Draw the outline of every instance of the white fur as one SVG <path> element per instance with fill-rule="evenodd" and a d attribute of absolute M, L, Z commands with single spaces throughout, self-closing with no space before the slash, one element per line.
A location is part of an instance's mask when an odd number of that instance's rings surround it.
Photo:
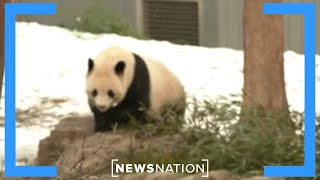
<path fill-rule="evenodd" d="M 145 57 L 143 57 L 144 60 L 148 68 L 150 76 L 151 84 L 150 100 L 151 106 L 151 111 L 153 111 L 149 113 L 158 113 L 163 111 L 166 105 L 175 105 L 181 102 L 185 97 L 185 93 L 182 85 L 177 77 L 165 66 L 161 62 Z"/>
<path fill-rule="evenodd" d="M 88 77 L 87 75 L 86 87 L 86 91 L 90 101 L 92 101 L 91 104 L 97 106 L 101 106 L 103 111 L 115 106 L 121 102 L 125 96 L 130 85 L 133 79 L 134 56 L 130 52 L 124 51 L 116 47 L 112 47 L 107 49 L 106 49 L 99 54 L 94 60 L 94 66 L 92 71 Z M 125 71 L 121 79 L 115 74 L 114 67 L 120 60 L 124 61 L 126 65 Z M 115 98 L 110 98 L 107 94 L 108 90 L 113 90 L 115 94 Z M 98 89 L 98 96 L 94 98 L 91 94 L 94 89 Z"/>

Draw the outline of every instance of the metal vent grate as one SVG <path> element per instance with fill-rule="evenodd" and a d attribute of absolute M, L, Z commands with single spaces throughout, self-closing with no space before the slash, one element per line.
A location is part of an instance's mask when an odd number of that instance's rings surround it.
<path fill-rule="evenodd" d="M 149 35 L 150 38 L 158 40 L 165 40 L 180 44 L 199 45 L 199 33 L 198 4 L 197 2 L 193 2 L 157 0 L 144 0 L 144 32 Z"/>

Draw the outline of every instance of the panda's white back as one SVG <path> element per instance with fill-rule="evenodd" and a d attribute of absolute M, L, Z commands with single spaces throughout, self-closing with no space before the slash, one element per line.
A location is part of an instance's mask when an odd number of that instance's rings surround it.
<path fill-rule="evenodd" d="M 161 112 L 166 105 L 176 105 L 182 101 L 180 100 L 184 100 L 185 96 L 185 92 L 183 87 L 179 79 L 163 64 L 159 61 L 151 59 L 152 58 L 143 57 L 148 68 L 150 76 L 150 88 L 151 86 L 150 93 L 150 103 L 151 105 L 150 110 L 154 112 Z"/>

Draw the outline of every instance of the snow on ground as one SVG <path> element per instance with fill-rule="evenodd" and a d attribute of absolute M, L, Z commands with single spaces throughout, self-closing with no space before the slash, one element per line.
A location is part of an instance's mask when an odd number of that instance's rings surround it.
<path fill-rule="evenodd" d="M 102 50 L 112 45 L 118 45 L 138 53 L 158 59 L 168 66 L 181 80 L 190 96 L 216 98 L 233 94 L 240 94 L 243 86 L 243 52 L 225 48 L 208 48 L 183 45 L 176 45 L 165 41 L 139 40 L 129 37 L 122 37 L 114 34 L 94 35 L 87 33 L 72 32 L 62 28 L 46 26 L 35 23 L 17 23 L 16 34 L 16 107 L 21 112 L 32 111 L 33 116 L 32 121 L 21 116 L 17 115 L 18 123 L 30 121 L 30 125 L 18 125 L 16 139 L 17 149 L 17 159 L 29 158 L 29 160 L 35 157 L 39 140 L 47 136 L 52 126 L 56 124 L 58 119 L 71 114 L 85 114 L 90 113 L 85 96 L 84 83 L 88 57 L 94 57 Z M 285 75 L 287 95 L 291 110 L 303 111 L 304 107 L 304 56 L 288 51 L 285 55 Z M 317 112 L 320 112 L 320 98 L 319 93 L 316 98 Z M 317 89 L 320 84 L 320 68 L 317 67 Z M 3 159 L 3 142 L 0 142 L 0 159 Z M 1 104 L 2 109 L 0 117 L 3 117 L 4 100 Z M 320 56 L 316 56 L 317 64 L 320 64 Z M 4 136 L 4 130 L 1 126 L 0 131 Z"/>

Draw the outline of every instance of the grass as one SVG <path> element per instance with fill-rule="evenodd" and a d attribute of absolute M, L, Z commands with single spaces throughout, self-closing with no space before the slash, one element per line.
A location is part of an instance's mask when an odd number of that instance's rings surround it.
<path fill-rule="evenodd" d="M 185 138 L 188 145 L 175 153 L 169 154 L 165 154 L 152 150 L 141 153 L 132 153 L 128 154 L 128 159 L 133 163 L 162 163 L 166 164 L 173 163 L 200 163 L 203 158 L 209 159 L 209 170 L 226 169 L 237 174 L 245 176 L 250 175 L 263 175 L 263 166 L 268 165 L 304 165 L 304 136 L 302 128 L 303 126 L 303 114 L 298 112 L 291 112 L 290 116 L 294 123 L 288 121 L 288 116 L 265 117 L 256 111 L 247 112 L 247 115 L 253 120 L 248 123 L 235 123 L 231 120 L 239 119 L 242 114 L 236 111 L 240 108 L 241 102 L 237 102 L 229 103 L 225 102 L 205 101 L 201 103 L 193 101 L 193 113 L 189 121 L 193 126 L 193 128 L 178 128 L 171 124 L 164 132 L 162 127 L 161 133 L 177 133 Z M 320 139 L 320 129 L 318 123 L 317 128 L 317 139 Z M 319 165 L 320 159 L 320 155 L 317 151 L 317 162 Z M 301 133 L 298 135 L 292 134 L 293 130 Z M 316 145 L 320 150 L 320 142 L 318 141 Z M 320 122 L 320 116 L 317 116 L 317 122 Z M 156 129 L 160 126 L 151 126 Z M 298 179 L 311 179 L 309 178 L 295 178 Z M 289 129 L 294 124 L 294 129 Z M 209 116 L 212 120 L 207 120 Z M 225 131 L 229 132 L 226 136 Z M 157 129 L 153 132 L 159 132 Z M 316 171 L 319 172 L 319 166 Z"/>

